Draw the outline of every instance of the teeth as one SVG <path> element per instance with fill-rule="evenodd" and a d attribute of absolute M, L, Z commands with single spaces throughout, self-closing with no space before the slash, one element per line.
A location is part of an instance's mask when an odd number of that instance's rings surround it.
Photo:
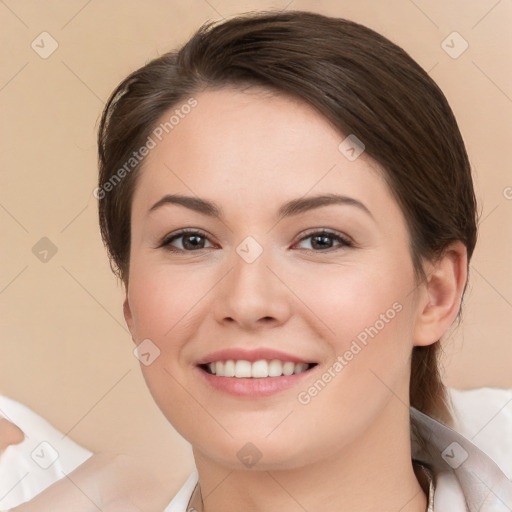
<path fill-rule="evenodd" d="M 301 373 L 307 369 L 308 365 L 306 364 L 296 364 L 294 370 L 294 374 L 296 374 Z"/>
<path fill-rule="evenodd" d="M 225 362 L 224 367 L 224 376 L 227 377 L 234 377 L 235 375 L 236 370 L 235 363 L 233 360 L 229 360 Z"/>
<path fill-rule="evenodd" d="M 283 365 L 283 374 L 286 375 L 291 375 L 294 373 L 295 365 L 293 362 L 285 362 Z"/>
<path fill-rule="evenodd" d="M 249 361 L 241 360 L 240 360 L 235 363 L 235 377 L 240 378 L 247 378 L 252 376 L 251 373 L 251 364 Z M 224 374 L 222 370 L 221 373 L 217 373 L 217 375 L 221 375 L 222 377 Z M 218 367 L 219 363 L 217 363 L 217 365 L 216 369 L 220 368 Z"/>
<path fill-rule="evenodd" d="M 207 366 L 210 372 L 215 375 L 225 377 L 248 378 L 255 378 L 278 377 L 283 375 L 287 376 L 301 373 L 307 370 L 310 365 L 303 363 L 283 362 L 279 360 L 259 360 L 252 363 L 245 360 L 228 360 L 226 361 L 218 361 L 210 363 Z"/>
<path fill-rule="evenodd" d="M 261 361 L 257 361 L 252 364 L 251 372 L 251 376 L 254 378 L 264 378 L 270 376 L 268 375 L 273 376 L 273 375 L 269 373 L 269 365 L 266 360 L 259 360 Z"/>
<path fill-rule="evenodd" d="M 278 360 L 271 360 L 269 364 L 269 376 L 274 377 L 282 375 L 283 371 L 283 364 Z"/>

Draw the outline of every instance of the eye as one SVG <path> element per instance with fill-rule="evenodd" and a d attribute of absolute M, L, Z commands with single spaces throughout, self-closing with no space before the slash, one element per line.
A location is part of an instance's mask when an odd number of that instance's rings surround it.
<path fill-rule="evenodd" d="M 201 230 L 193 229 L 184 229 L 166 237 L 158 247 L 161 248 L 163 247 L 174 252 L 192 252 L 207 248 L 204 245 L 208 238 L 207 234 Z M 342 234 L 337 232 L 333 232 L 325 230 L 315 231 L 300 239 L 299 243 L 311 238 L 311 245 L 312 249 L 305 248 L 306 251 L 313 252 L 329 252 L 330 249 L 336 250 L 337 248 L 352 247 L 353 243 L 349 238 Z M 181 243 L 182 247 L 176 247 L 173 245 L 178 239 L 182 239 Z M 332 240 L 339 242 L 339 247 L 332 247 Z"/>
<path fill-rule="evenodd" d="M 202 231 L 194 229 L 184 229 L 165 238 L 159 246 L 159 247 L 164 247 L 169 250 L 175 252 L 192 252 L 196 250 L 200 250 L 205 249 L 204 244 L 205 240 L 207 240 L 207 235 Z M 171 244 L 179 239 L 183 239 L 181 243 L 182 247 L 175 247 Z"/>
<path fill-rule="evenodd" d="M 352 247 L 353 245 L 352 241 L 347 237 L 337 232 L 333 232 L 326 230 L 311 232 L 311 233 L 301 239 L 300 242 L 311 239 L 311 246 L 313 249 L 305 249 L 310 252 L 326 252 L 330 249 L 336 250 L 337 248 Z M 332 240 L 335 240 L 339 242 L 339 247 L 332 247 Z"/>

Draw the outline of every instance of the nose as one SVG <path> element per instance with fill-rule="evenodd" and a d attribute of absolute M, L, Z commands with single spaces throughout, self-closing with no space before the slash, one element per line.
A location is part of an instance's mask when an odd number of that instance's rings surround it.
<path fill-rule="evenodd" d="M 286 322 L 290 315 L 292 294 L 288 285 L 280 275 L 277 267 L 267 255 L 268 251 L 264 251 L 253 261 L 235 252 L 231 261 L 231 269 L 220 284 L 220 288 L 215 299 L 214 308 L 217 321 L 224 324 L 235 324 L 245 330 L 256 330 L 279 326 Z"/>

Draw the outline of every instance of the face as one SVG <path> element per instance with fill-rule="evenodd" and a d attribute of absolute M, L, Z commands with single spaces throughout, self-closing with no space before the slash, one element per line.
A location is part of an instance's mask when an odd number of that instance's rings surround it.
<path fill-rule="evenodd" d="M 146 355 L 141 368 L 154 399 L 170 422 L 192 445 L 196 453 L 226 466 L 243 468 L 251 456 L 264 469 L 298 466 L 319 460 L 357 440 L 399 396 L 408 401 L 409 363 L 423 293 L 415 282 L 405 218 L 384 181 L 380 168 L 364 152 L 355 160 L 338 148 L 345 137 L 309 106 L 297 100 L 256 89 L 242 91 L 228 88 L 196 95 L 197 103 L 149 153 L 141 170 L 133 198 L 129 285 L 124 312 L 134 340 Z"/>

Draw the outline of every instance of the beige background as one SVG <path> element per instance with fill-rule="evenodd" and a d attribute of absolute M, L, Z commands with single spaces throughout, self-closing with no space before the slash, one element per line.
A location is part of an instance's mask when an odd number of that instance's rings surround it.
<path fill-rule="evenodd" d="M 0 2 L 1 43 L 0 94 L 1 115 L 0 152 L 0 219 L 2 240 L 0 286 L 1 319 L 0 392 L 29 406 L 71 437 L 93 451 L 109 449 L 185 463 L 167 465 L 176 487 L 191 469 L 190 449 L 164 420 L 145 387 L 122 316 L 122 291 L 110 271 L 97 226 L 96 200 L 92 194 L 96 180 L 95 130 L 104 101 L 116 84 L 130 72 L 156 56 L 184 42 L 202 22 L 253 9 L 306 9 L 360 21 L 403 46 L 440 85 L 455 111 L 470 154 L 482 215 L 479 243 L 473 259 L 463 325 L 446 341 L 446 383 L 461 390 L 485 386 L 512 388 L 512 278 L 510 253 L 512 248 L 512 76 L 511 1 L 486 0 L 292 1 L 238 1 L 231 0 L 151 1 L 49 1 L 7 0 Z M 441 44 L 455 30 L 470 46 L 457 58 L 450 57 Z M 42 263 L 31 250 L 45 236 L 57 247 L 57 253 Z M 39 52 L 51 49 L 48 36 L 37 37 L 46 30 L 58 43 L 58 49 L 45 60 L 31 48 L 32 40 Z M 446 41 L 458 52 L 464 42 L 451 35 Z"/>

